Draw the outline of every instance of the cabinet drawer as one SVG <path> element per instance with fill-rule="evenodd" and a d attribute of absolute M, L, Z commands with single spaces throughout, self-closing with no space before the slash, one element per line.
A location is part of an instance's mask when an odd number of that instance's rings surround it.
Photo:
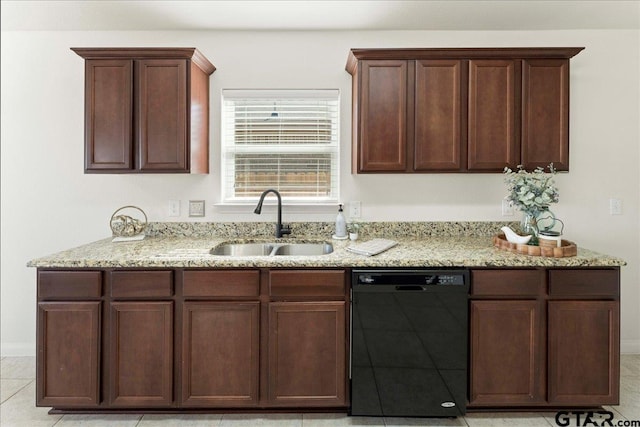
<path fill-rule="evenodd" d="M 279 297 L 314 296 L 345 296 L 345 270 L 328 271 L 304 270 L 283 270 L 281 271 L 270 271 L 269 275 L 270 279 L 270 295 Z"/>
<path fill-rule="evenodd" d="M 79 298 L 99 298 L 102 294 L 102 274 L 98 271 L 38 271 L 38 299 Z"/>
<path fill-rule="evenodd" d="M 544 292 L 544 272 L 541 270 L 525 270 L 503 269 L 498 269 L 494 270 L 471 270 L 471 296 L 525 296 L 536 297 Z"/>
<path fill-rule="evenodd" d="M 619 270 L 615 269 L 561 269 L 561 270 L 549 270 L 549 295 L 553 297 L 570 296 L 574 297 L 591 296 L 600 296 L 617 297 L 620 295 L 619 278 Z"/>
<path fill-rule="evenodd" d="M 258 270 L 244 270 L 234 271 L 223 270 L 219 271 L 183 271 L 183 293 L 184 297 L 256 297 L 260 295 L 260 275 Z"/>
<path fill-rule="evenodd" d="M 173 275 L 172 271 L 116 271 L 111 273 L 111 296 L 114 298 L 129 298 L 152 297 L 171 297 L 173 294 Z"/>

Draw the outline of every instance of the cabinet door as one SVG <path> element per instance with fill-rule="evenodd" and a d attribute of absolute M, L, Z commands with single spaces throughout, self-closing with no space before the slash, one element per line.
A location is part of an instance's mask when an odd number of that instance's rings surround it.
<path fill-rule="evenodd" d="M 136 61 L 136 116 L 138 163 L 139 169 L 143 171 L 188 171 L 187 152 L 188 141 L 187 130 L 187 113 L 189 108 L 187 98 L 187 60 L 160 60 L 150 59 Z"/>
<path fill-rule="evenodd" d="M 357 154 L 359 158 L 358 167 L 358 172 L 401 172 L 406 170 L 407 136 L 407 61 L 386 60 L 384 61 L 361 61 L 359 72 L 359 122 L 357 123 L 359 134 Z"/>
<path fill-rule="evenodd" d="M 124 59 L 120 60 L 87 60 L 85 64 L 85 171 L 127 171 L 133 169 L 133 145 L 132 116 L 133 94 L 132 90 L 133 78 L 133 61 Z"/>
<path fill-rule="evenodd" d="M 231 407 L 256 405 L 258 401 L 259 323 L 259 302 L 185 302 L 183 311 L 182 378 L 182 406 Z"/>
<path fill-rule="evenodd" d="M 95 406 L 99 405 L 99 366 L 101 317 L 100 302 L 42 302 L 38 304 L 37 330 L 37 406 L 78 407 Z"/>
<path fill-rule="evenodd" d="M 110 385 L 110 403 L 114 406 L 122 406 L 145 407 L 170 405 L 172 401 L 173 378 L 173 302 L 111 302 L 109 371 Z"/>
<path fill-rule="evenodd" d="M 302 406 L 313 407 L 328 406 L 332 407 L 345 405 L 346 378 L 345 373 L 346 335 L 345 326 L 345 302 L 291 302 L 271 303 L 269 311 L 269 372 L 268 395 L 269 403 L 274 406 Z"/>
<path fill-rule="evenodd" d="M 528 170 L 539 166 L 545 167 L 552 163 L 557 170 L 569 170 L 569 60 L 558 59 L 523 60 L 523 88 L 521 162 Z"/>
<path fill-rule="evenodd" d="M 417 171 L 457 171 L 461 169 L 461 75 L 462 61 L 456 60 L 424 60 L 415 62 L 415 109 L 414 120 L 415 132 L 414 141 L 413 168 Z"/>
<path fill-rule="evenodd" d="M 475 406 L 513 406 L 533 404 L 544 401 L 544 355 L 540 309 L 537 301 L 531 300 L 512 301 L 508 300 L 492 301 L 471 301 L 470 332 L 470 388 L 469 404 Z"/>
<path fill-rule="evenodd" d="M 516 112 L 520 94 L 520 83 L 518 78 L 520 74 L 520 61 L 506 60 L 470 60 L 469 64 L 468 137 L 468 170 L 475 171 L 502 171 L 506 165 L 514 169 L 519 163 L 519 127 L 517 123 Z"/>
<path fill-rule="evenodd" d="M 619 404 L 619 301 L 550 301 L 548 306 L 549 354 L 549 403 L 554 405 L 573 406 L 613 404 Z"/>

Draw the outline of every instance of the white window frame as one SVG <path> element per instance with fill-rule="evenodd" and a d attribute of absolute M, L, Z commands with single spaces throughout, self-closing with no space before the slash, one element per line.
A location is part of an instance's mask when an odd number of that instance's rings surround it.
<path fill-rule="evenodd" d="M 329 154 L 331 159 L 330 174 L 330 194 L 323 196 L 294 196 L 282 194 L 283 201 L 290 205 L 303 205 L 334 204 L 339 201 L 340 177 L 340 94 L 338 89 L 303 89 L 289 90 L 223 89 L 221 103 L 221 175 L 220 179 L 221 191 L 220 205 L 252 204 L 258 201 L 259 195 L 245 196 L 238 196 L 234 193 L 235 177 L 235 154 Z M 330 99 L 335 105 L 335 114 L 332 118 L 331 142 L 326 144 L 310 144 L 298 143 L 276 144 L 235 144 L 235 115 L 227 101 L 264 98 L 276 101 L 274 108 L 277 112 L 277 100 L 290 99 Z"/>

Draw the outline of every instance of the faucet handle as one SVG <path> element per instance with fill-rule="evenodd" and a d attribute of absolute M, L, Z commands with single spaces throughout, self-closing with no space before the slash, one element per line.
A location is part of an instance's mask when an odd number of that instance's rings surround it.
<path fill-rule="evenodd" d="M 286 235 L 291 234 L 292 231 L 290 225 L 286 224 L 282 224 L 280 231 L 280 232 L 282 235 Z"/>

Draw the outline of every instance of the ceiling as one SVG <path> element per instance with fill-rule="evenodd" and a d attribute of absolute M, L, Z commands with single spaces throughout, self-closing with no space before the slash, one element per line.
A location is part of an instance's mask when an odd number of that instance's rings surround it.
<path fill-rule="evenodd" d="M 600 1 L 556 0 L 373 0 L 289 0 L 269 1 L 265 0 L 155 1 L 151 0 L 119 1 L 98 0 L 90 1 L 17 1 L 1 0 L 1 30 L 29 30 L 61 31 L 72 30 L 274 30 L 543 30 L 566 29 L 640 29 L 640 0 L 604 0 Z"/>

